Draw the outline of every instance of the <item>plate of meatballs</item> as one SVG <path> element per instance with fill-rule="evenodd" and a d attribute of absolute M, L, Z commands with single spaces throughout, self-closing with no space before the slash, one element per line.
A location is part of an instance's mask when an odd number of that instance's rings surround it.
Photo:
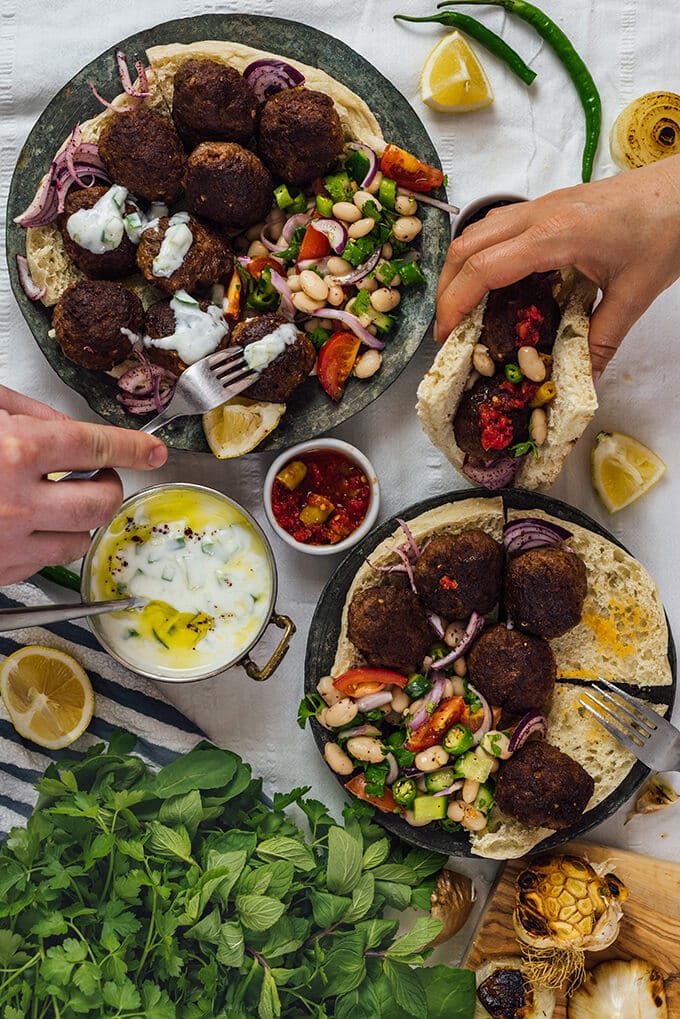
<path fill-rule="evenodd" d="M 245 15 L 208 15 L 168 22 L 130 37 L 86 66 L 52 99 L 30 134 L 15 170 L 9 193 L 7 249 L 12 287 L 31 331 L 55 371 L 107 421 L 132 428 L 171 397 L 173 381 L 190 363 L 223 346 L 261 341 L 292 319 L 298 335 L 264 370 L 247 397 L 287 408 L 278 428 L 258 447 L 274 450 L 323 433 L 367 406 L 397 378 L 419 345 L 433 315 L 436 281 L 450 236 L 449 216 L 430 204 L 419 210 L 418 241 L 395 243 L 391 275 L 406 280 L 397 316 L 368 307 L 361 351 L 385 347 L 379 331 L 389 332 L 388 347 L 373 374 L 338 379 L 336 358 L 330 380 L 313 378 L 319 347 L 347 323 L 345 304 L 359 292 L 352 287 L 374 254 L 352 225 L 361 208 L 357 205 L 347 223 L 331 218 L 330 208 L 343 204 L 334 191 L 351 150 L 347 127 L 354 112 L 344 93 L 335 101 L 309 81 L 300 84 L 284 63 L 285 84 L 268 91 L 278 69 L 267 66 L 261 83 L 209 53 L 223 39 L 237 49 L 270 50 L 319 72 L 363 106 L 357 114 L 369 140 L 354 153 L 353 192 L 362 178 L 364 155 L 372 172 L 371 132 L 431 167 L 440 165 L 428 134 L 409 104 L 383 76 L 349 47 L 310 27 L 274 18 Z M 208 448 L 199 417 L 176 421 L 165 433 L 171 446 L 200 451 Z M 324 267 L 346 245 L 346 266 L 331 278 L 341 280 L 337 302 L 332 305 L 330 271 Z M 183 57 L 166 73 L 162 52 L 195 45 L 201 57 Z M 296 288 L 302 264 L 315 274 L 316 298 Z M 381 217 L 376 187 L 372 188 L 376 238 L 398 214 Z M 310 218 L 327 226 L 306 237 Z M 262 239 L 267 252 L 254 255 L 250 246 Z M 139 76 L 133 83 L 126 61 L 134 62 Z M 320 306 L 330 313 L 328 321 L 315 314 Z"/>
<path fill-rule="evenodd" d="M 587 831 L 613 813 L 643 781 L 648 770 L 622 751 L 580 706 L 579 697 L 588 684 L 602 676 L 641 696 L 662 714 L 672 709 L 677 678 L 674 644 L 655 585 L 642 566 L 600 525 L 568 504 L 519 489 L 492 494 L 480 489 L 449 494 L 421 502 L 374 530 L 340 565 L 321 596 L 309 634 L 300 722 L 311 721 L 315 741 L 327 765 L 350 793 L 376 807 L 376 820 L 408 842 L 450 854 L 506 859 L 556 846 Z"/>

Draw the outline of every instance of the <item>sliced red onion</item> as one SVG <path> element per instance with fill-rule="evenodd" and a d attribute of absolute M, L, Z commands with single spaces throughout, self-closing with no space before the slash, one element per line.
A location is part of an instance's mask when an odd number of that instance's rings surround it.
<path fill-rule="evenodd" d="M 424 776 L 425 773 L 420 770 L 414 766 L 408 766 L 403 769 L 404 771 L 404 775 L 407 777 L 416 779 Z"/>
<path fill-rule="evenodd" d="M 305 77 L 298 69 L 280 59 L 270 58 L 261 58 L 250 63 L 243 72 L 243 77 L 254 92 L 258 100 L 262 102 L 278 92 L 297 87 L 305 84 Z"/>
<path fill-rule="evenodd" d="M 310 224 L 314 230 L 326 236 L 333 250 L 336 254 L 341 254 L 345 247 L 348 239 L 348 232 L 344 225 L 334 219 L 326 218 L 311 219 Z"/>
<path fill-rule="evenodd" d="M 26 256 L 16 254 L 16 263 L 19 281 L 25 294 L 30 300 L 35 301 L 43 297 L 46 291 L 46 287 L 39 288 L 33 280 L 29 268 Z"/>
<path fill-rule="evenodd" d="M 456 206 L 439 200 L 420 192 L 416 192 L 406 188 L 400 187 L 397 192 L 401 195 L 405 195 L 413 198 L 422 203 L 438 208 L 451 214 L 456 215 L 460 212 L 460 208 Z"/>
<path fill-rule="evenodd" d="M 473 733 L 473 746 L 477 746 L 481 741 L 484 736 L 490 729 L 493 723 L 493 713 L 487 701 L 479 691 L 469 683 L 468 690 L 472 692 L 481 702 L 484 714 L 481 726 Z"/>
<path fill-rule="evenodd" d="M 462 467 L 463 473 L 472 480 L 490 490 L 495 490 L 512 485 L 516 474 L 522 463 L 522 457 L 507 457 L 497 460 L 491 460 L 482 465 L 471 464 L 466 453 Z"/>
<path fill-rule="evenodd" d="M 401 560 L 405 570 L 408 576 L 411 588 L 414 593 L 417 594 L 412 563 L 404 547 L 396 547 L 393 551 Z"/>
<path fill-rule="evenodd" d="M 167 389 L 159 394 L 158 402 L 154 396 L 138 398 L 126 393 L 117 394 L 116 399 L 124 408 L 127 412 L 137 415 L 142 415 L 150 413 L 154 411 L 160 412 L 169 402 L 172 396 L 173 390 Z"/>
<path fill-rule="evenodd" d="M 418 545 L 411 531 L 405 521 L 401 518 L 396 517 L 395 519 L 400 526 L 405 536 L 406 537 L 415 559 L 419 558 L 421 554 L 421 550 Z"/>
<path fill-rule="evenodd" d="M 402 563 L 387 565 L 382 565 L 380 566 L 372 564 L 368 558 L 364 560 L 372 569 L 389 574 L 394 573 L 407 573 L 407 567 Z"/>
<path fill-rule="evenodd" d="M 385 705 L 391 702 L 392 698 L 391 691 L 383 690 L 368 694 L 355 701 L 359 712 L 365 712 L 372 711 Z"/>
<path fill-rule="evenodd" d="M 454 792 L 463 787 L 464 781 L 463 779 L 457 779 L 447 788 L 439 792 L 432 794 L 434 797 L 446 796 L 450 795 Z"/>
<path fill-rule="evenodd" d="M 128 112 L 135 109 L 139 105 L 140 99 L 136 97 L 132 97 L 133 101 L 125 105 L 115 105 L 102 97 L 95 85 L 93 79 L 88 79 L 87 83 L 94 97 L 105 107 L 116 113 L 121 113 Z"/>
<path fill-rule="evenodd" d="M 343 739 L 347 739 L 355 736 L 372 735 L 381 735 L 380 730 L 375 726 L 371 724 L 364 724 L 348 729 L 342 730 L 337 733 L 338 738 Z"/>
<path fill-rule="evenodd" d="M 283 250 L 286 248 L 287 244 L 282 235 L 277 243 L 273 241 L 267 236 L 266 231 L 269 224 L 265 223 L 260 232 L 259 237 L 262 244 L 266 247 L 269 252 L 278 252 Z"/>
<path fill-rule="evenodd" d="M 446 631 L 442 620 L 440 616 L 433 612 L 427 612 L 427 619 L 436 635 L 439 639 L 443 639 Z"/>
<path fill-rule="evenodd" d="M 281 237 L 287 246 L 289 244 L 296 229 L 310 222 L 311 218 L 310 213 L 305 212 L 295 214 L 287 219 L 283 225 Z"/>
<path fill-rule="evenodd" d="M 369 160 L 369 168 L 360 185 L 363 188 L 367 187 L 372 182 L 379 167 L 379 160 L 375 152 L 366 145 L 356 142 L 352 142 L 347 146 L 351 149 L 359 151 Z"/>
<path fill-rule="evenodd" d="M 445 685 L 445 677 L 442 675 L 438 675 L 432 688 L 425 696 L 425 702 L 423 706 L 408 723 L 407 726 L 410 736 L 414 733 L 427 722 L 430 717 L 432 709 L 430 705 L 436 706 L 442 698 Z"/>
<path fill-rule="evenodd" d="M 552 522 L 531 518 L 522 518 L 505 525 L 503 529 L 503 544 L 508 553 L 514 553 L 548 545 L 556 545 L 561 543 L 572 536 L 572 532 Z"/>
<path fill-rule="evenodd" d="M 512 734 L 508 748 L 509 753 L 512 754 L 522 746 L 532 734 L 537 733 L 544 739 L 547 734 L 548 724 L 547 719 L 544 715 L 537 711 L 531 711 L 524 716 L 517 724 Z"/>
<path fill-rule="evenodd" d="M 485 621 L 484 616 L 473 610 L 467 625 L 466 629 L 461 639 L 444 658 L 437 659 L 435 663 L 437 669 L 441 669 L 446 668 L 462 656 L 470 645 L 484 629 Z"/>
<path fill-rule="evenodd" d="M 140 90 L 135 90 L 132 84 L 125 54 L 120 48 L 115 48 L 114 54 L 122 87 L 127 94 L 136 98 L 144 98 L 149 96 L 147 77 L 145 67 L 141 61 L 137 61 L 135 65 L 139 78 Z"/>
<path fill-rule="evenodd" d="M 79 125 L 76 125 L 65 147 L 55 158 L 51 164 L 48 172 L 41 182 L 32 201 L 24 212 L 15 218 L 14 222 L 23 227 L 37 227 L 52 222 L 64 208 L 65 197 L 74 182 L 82 186 L 91 186 L 97 178 L 110 184 L 110 178 L 99 155 L 97 146 L 93 143 L 74 142 L 80 135 Z M 86 177 L 92 178 L 87 182 Z"/>
<path fill-rule="evenodd" d="M 390 769 L 385 779 L 385 784 L 391 786 L 396 780 L 399 774 L 399 768 L 396 759 L 392 753 L 388 752 L 385 759 L 389 762 Z"/>
<path fill-rule="evenodd" d="M 306 269 L 314 268 L 322 273 L 326 273 L 327 271 L 328 256 L 321 259 L 305 259 L 296 263 L 296 267 L 299 272 L 303 271 Z"/>
<path fill-rule="evenodd" d="M 385 348 L 385 343 L 374 336 L 363 327 L 356 316 L 348 312 L 340 310 L 336 308 L 327 307 L 310 313 L 313 316 L 323 318 L 336 319 L 342 322 L 361 339 L 364 344 L 375 349 L 381 350 Z"/>
<path fill-rule="evenodd" d="M 141 363 L 132 367 L 118 379 L 118 385 L 122 392 L 116 397 L 126 410 L 134 414 L 145 414 L 155 410 L 158 414 L 168 403 L 172 397 L 177 379 L 175 375 L 158 365 L 151 363 L 140 350 L 134 351 Z"/>
<path fill-rule="evenodd" d="M 356 283 L 362 279 L 374 269 L 380 259 L 381 253 L 381 248 L 377 247 L 367 260 L 351 272 L 343 276 L 332 276 L 333 282 L 341 286 L 348 286 Z"/>
<path fill-rule="evenodd" d="M 278 273 L 277 271 L 270 267 L 270 277 L 272 284 L 279 293 L 281 297 L 280 311 L 285 315 L 292 320 L 295 315 L 297 310 L 292 301 L 292 292 L 290 287 L 283 276 Z"/>

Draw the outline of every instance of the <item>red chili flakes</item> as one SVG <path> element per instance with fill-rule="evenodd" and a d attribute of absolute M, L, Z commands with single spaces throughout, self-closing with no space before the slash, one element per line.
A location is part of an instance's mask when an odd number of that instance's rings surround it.
<path fill-rule="evenodd" d="M 515 331 L 517 336 L 516 346 L 537 346 L 540 340 L 540 327 L 545 318 L 534 304 L 517 310 L 517 323 L 515 327 Z"/>
<path fill-rule="evenodd" d="M 457 589 L 459 585 L 457 581 L 449 576 L 445 575 L 440 578 L 439 582 L 439 586 L 447 590 L 453 590 Z"/>
<path fill-rule="evenodd" d="M 479 405 L 478 412 L 480 427 L 480 441 L 483 448 L 488 451 L 493 449 L 498 450 L 504 449 L 511 443 L 513 436 L 512 420 L 500 410 L 489 403 Z"/>

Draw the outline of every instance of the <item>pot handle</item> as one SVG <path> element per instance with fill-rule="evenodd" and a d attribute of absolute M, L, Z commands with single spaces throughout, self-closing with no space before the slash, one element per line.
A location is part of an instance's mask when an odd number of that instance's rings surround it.
<path fill-rule="evenodd" d="M 244 656 L 241 663 L 248 676 L 252 679 L 258 681 L 266 681 L 278 667 L 287 651 L 292 637 L 296 630 L 295 623 L 287 616 L 274 612 L 269 621 L 285 632 L 268 662 L 260 668 L 252 660 L 249 655 Z"/>

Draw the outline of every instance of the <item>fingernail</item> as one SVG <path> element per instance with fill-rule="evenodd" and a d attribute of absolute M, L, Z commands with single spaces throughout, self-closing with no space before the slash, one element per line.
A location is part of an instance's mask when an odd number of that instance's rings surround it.
<path fill-rule="evenodd" d="M 157 443 L 152 449 L 148 458 L 148 464 L 153 468 L 157 468 L 161 466 L 166 462 L 168 454 L 166 446 L 161 443 Z"/>

